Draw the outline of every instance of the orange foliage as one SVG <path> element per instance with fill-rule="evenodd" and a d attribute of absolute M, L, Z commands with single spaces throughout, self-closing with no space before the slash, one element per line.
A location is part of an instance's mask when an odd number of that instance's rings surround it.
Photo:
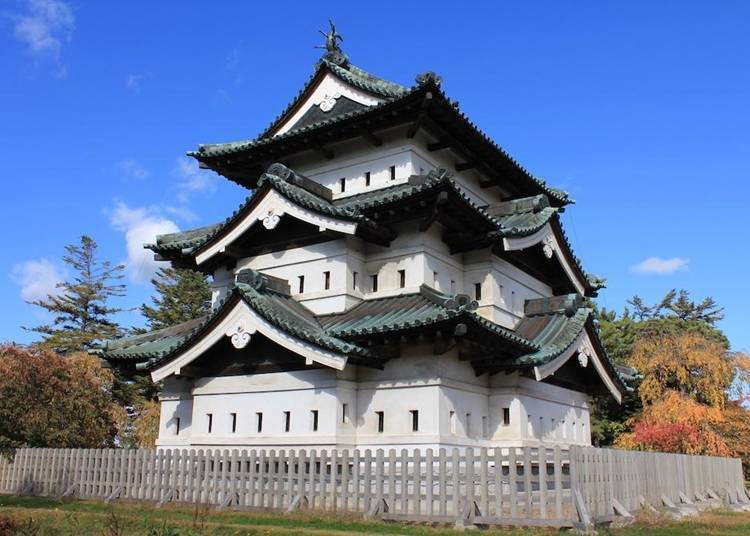
<path fill-rule="evenodd" d="M 722 408 L 726 401 L 726 394 L 737 372 L 736 367 L 740 361 L 731 359 L 724 348 L 718 343 L 707 339 L 699 334 L 689 333 L 677 336 L 666 336 L 640 339 L 636 343 L 628 364 L 636 368 L 643 377 L 638 392 L 644 406 L 657 403 L 670 389 L 701 404 Z"/>
<path fill-rule="evenodd" d="M 732 450 L 718 431 L 724 420 L 724 412 L 719 408 L 699 403 L 674 391 L 668 391 L 661 399 L 646 407 L 640 415 L 628 422 L 633 431 L 620 435 L 616 442 L 617 446 L 629 449 L 725 456 L 732 455 Z"/>

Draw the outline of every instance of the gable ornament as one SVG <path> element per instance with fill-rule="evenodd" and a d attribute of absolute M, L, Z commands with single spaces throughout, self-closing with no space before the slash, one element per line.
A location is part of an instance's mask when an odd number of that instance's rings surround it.
<path fill-rule="evenodd" d="M 337 101 L 341 97 L 341 93 L 337 92 L 329 95 L 327 92 L 318 104 L 319 107 L 322 112 L 328 112 L 333 109 Z"/>
<path fill-rule="evenodd" d="M 577 350 L 578 354 L 578 361 L 580 365 L 584 368 L 588 366 L 589 358 L 588 349 L 586 345 L 582 343 Z"/>
<path fill-rule="evenodd" d="M 268 212 L 261 222 L 266 229 L 270 230 L 274 229 L 278 224 L 280 220 L 280 215 L 276 214 L 273 209 L 269 209 Z"/>
<path fill-rule="evenodd" d="M 235 349 L 240 349 L 245 348 L 250 341 L 251 337 L 256 331 L 254 328 L 245 327 L 242 323 L 239 322 L 226 331 L 226 336 L 230 337 L 231 342 Z"/>
<path fill-rule="evenodd" d="M 554 242 L 553 238 L 551 234 L 547 234 L 543 240 L 542 239 L 543 252 L 546 258 L 551 259 L 554 253 Z"/>

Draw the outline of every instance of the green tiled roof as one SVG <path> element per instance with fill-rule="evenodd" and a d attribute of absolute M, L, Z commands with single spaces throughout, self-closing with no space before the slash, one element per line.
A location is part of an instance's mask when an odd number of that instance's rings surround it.
<path fill-rule="evenodd" d="M 419 293 L 396 296 L 363 301 L 344 313 L 327 315 L 319 317 L 328 332 L 344 338 L 352 338 L 412 329 L 448 322 L 468 321 L 488 332 L 527 350 L 537 348 L 512 331 L 485 319 L 474 312 L 478 304 L 464 295 L 452 296 L 441 293 L 422 284 Z"/>
<path fill-rule="evenodd" d="M 378 189 L 330 201 L 306 188 L 297 185 L 294 180 L 303 178 L 281 164 L 272 164 L 259 180 L 258 187 L 232 215 L 223 222 L 183 232 L 157 236 L 156 244 L 149 244 L 145 247 L 159 253 L 174 252 L 189 255 L 240 220 L 248 208 L 252 206 L 253 202 L 271 188 L 299 206 L 334 218 L 355 221 L 372 227 L 376 225 L 369 217 L 370 212 L 393 203 L 401 202 L 437 189 L 445 189 L 455 195 L 483 220 L 496 237 L 519 237 L 534 233 L 550 220 L 561 209 L 547 206 L 536 212 L 525 209 L 521 199 L 514 206 L 520 207 L 517 212 L 506 210 L 494 217 L 485 208 L 475 204 L 460 187 L 448 172 L 441 170 L 430 171 L 426 176 L 411 176 L 409 183 Z"/>
<path fill-rule="evenodd" d="M 340 207 L 304 188 L 294 183 L 295 173 L 281 164 L 272 164 L 259 180 L 258 187 L 230 216 L 220 223 L 182 232 L 157 236 L 155 243 L 144 246 L 158 253 L 163 252 L 180 252 L 185 255 L 190 255 L 213 238 L 219 235 L 241 219 L 249 208 L 269 190 L 273 189 L 297 205 L 333 218 L 360 222 L 366 225 L 375 225 L 369 219 L 352 208 L 345 206 Z"/>
<path fill-rule="evenodd" d="M 299 103 L 312 86 L 326 70 L 355 87 L 388 100 L 401 96 L 407 93 L 409 89 L 398 84 L 388 81 L 355 66 L 347 61 L 345 66 L 340 66 L 324 58 L 320 59 L 314 71 L 297 95 L 260 135 L 259 138 L 268 138 L 273 130 Z"/>
<path fill-rule="evenodd" d="M 534 342 L 538 349 L 517 359 L 518 364 L 539 365 L 547 363 L 560 355 L 570 347 L 584 328 L 586 323 L 593 313 L 592 309 L 580 308 L 571 316 L 557 312 L 538 316 L 524 317 L 516 328 L 516 332 Z"/>
<path fill-rule="evenodd" d="M 237 281 L 228 296 L 214 309 L 210 315 L 168 328 L 132 337 L 106 341 L 96 352 L 106 359 L 114 362 L 131 361 L 146 362 L 148 369 L 174 355 L 200 336 L 204 332 L 210 329 L 214 322 L 236 302 L 242 300 L 269 323 L 297 338 L 334 352 L 350 355 L 367 355 L 368 351 L 351 343 L 338 338 L 326 332 L 311 311 L 283 292 L 274 289 L 268 282 L 267 277 L 251 270 L 244 270 L 238 274 Z"/>
<path fill-rule="evenodd" d="M 197 151 L 188 152 L 188 156 L 193 156 L 202 161 L 207 158 L 226 157 L 256 147 L 279 142 L 291 137 L 305 134 L 329 125 L 369 114 L 379 114 L 382 108 L 425 90 L 435 93 L 446 106 L 446 110 L 455 115 L 465 129 L 488 145 L 544 193 L 562 204 L 574 202 L 565 191 L 548 186 L 545 181 L 534 176 L 482 131 L 458 108 L 458 104 L 447 97 L 440 87 L 440 78 L 431 73 L 418 76 L 416 85 L 408 88 L 373 75 L 347 62 L 343 66 L 321 59 L 315 71 L 298 95 L 261 135 L 255 138 L 232 142 L 200 145 Z M 358 88 L 379 96 L 384 99 L 381 103 L 331 116 L 314 123 L 306 123 L 298 128 L 294 127 L 282 134 L 275 136 L 269 135 L 273 130 L 299 103 L 302 98 L 325 70 L 329 71 L 344 81 Z"/>
<path fill-rule="evenodd" d="M 307 308 L 269 282 L 267 277 L 251 270 L 245 270 L 238 274 L 238 280 L 228 297 L 210 315 L 166 329 L 123 339 L 107 341 L 97 352 L 113 363 L 138 362 L 148 369 L 175 355 L 210 329 L 216 319 L 234 303 L 242 299 L 257 313 L 273 325 L 295 337 L 325 349 L 346 355 L 367 357 L 371 351 L 355 343 L 372 336 L 432 327 L 438 329 L 466 323 L 481 330 L 481 339 L 505 341 L 517 357 L 505 365 L 525 367 L 545 364 L 566 351 L 582 331 L 593 314 L 591 309 L 581 306 L 580 296 L 574 295 L 531 301 L 536 302 L 527 308 L 527 313 L 514 330 L 507 329 L 476 314 L 477 303 L 464 295 L 447 295 L 425 286 L 415 293 L 363 301 L 343 313 L 316 316 Z"/>

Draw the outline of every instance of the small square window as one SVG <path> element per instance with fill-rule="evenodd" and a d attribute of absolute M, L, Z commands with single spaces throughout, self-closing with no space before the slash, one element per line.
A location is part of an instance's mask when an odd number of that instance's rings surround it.
<path fill-rule="evenodd" d="M 285 411 L 283 412 L 284 416 L 284 431 L 286 432 L 290 432 L 291 415 L 290 411 Z"/>
<path fill-rule="evenodd" d="M 326 290 L 330 289 L 330 285 L 331 279 L 330 275 L 331 275 L 330 271 L 324 271 L 324 289 Z"/>
<path fill-rule="evenodd" d="M 382 411 L 376 411 L 377 419 L 377 429 L 378 433 L 383 433 L 384 429 L 384 412 Z"/>
<path fill-rule="evenodd" d="M 401 288 L 405 288 L 406 284 L 406 271 L 402 269 L 403 270 L 398 270 L 399 280 L 399 287 Z"/>
<path fill-rule="evenodd" d="M 377 292 L 378 290 L 378 276 L 377 274 L 373 274 L 372 276 L 371 274 L 371 291 L 373 292 Z"/>
<path fill-rule="evenodd" d="M 349 404 L 345 403 L 343 404 L 342 405 L 342 423 L 347 424 L 349 423 Z"/>
<path fill-rule="evenodd" d="M 417 432 L 419 429 L 419 414 L 418 410 L 410 410 L 412 429 L 413 432 Z"/>

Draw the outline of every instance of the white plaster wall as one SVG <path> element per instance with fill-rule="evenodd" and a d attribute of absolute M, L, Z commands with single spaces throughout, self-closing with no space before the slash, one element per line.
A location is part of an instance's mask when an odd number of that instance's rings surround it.
<path fill-rule="evenodd" d="M 351 366 L 341 372 L 325 369 L 201 379 L 192 387 L 192 400 L 177 400 L 185 393 L 163 396 L 159 446 L 299 448 L 438 448 L 524 445 L 541 441 L 563 444 L 590 444 L 588 404 L 586 395 L 513 375 L 476 376 L 469 363 L 458 360 L 455 350 L 439 356 L 432 355 L 431 344 L 414 347 L 408 355 L 389 361 L 383 371 Z M 179 437 L 174 436 L 174 417 L 180 415 L 182 430 Z M 413 432 L 411 409 L 419 412 L 418 430 Z M 510 425 L 503 425 L 503 407 L 511 408 Z M 318 430 L 313 432 L 311 410 L 318 410 Z M 284 411 L 290 411 L 290 431 L 284 431 Z M 263 430 L 258 434 L 256 418 L 259 412 L 263 413 Z M 378 412 L 384 413 L 384 431 L 378 432 Z M 231 432 L 231 413 L 237 413 L 237 431 Z M 208 413 L 213 415 L 212 430 L 208 431 Z M 348 408 L 344 419 L 344 403 Z"/>

